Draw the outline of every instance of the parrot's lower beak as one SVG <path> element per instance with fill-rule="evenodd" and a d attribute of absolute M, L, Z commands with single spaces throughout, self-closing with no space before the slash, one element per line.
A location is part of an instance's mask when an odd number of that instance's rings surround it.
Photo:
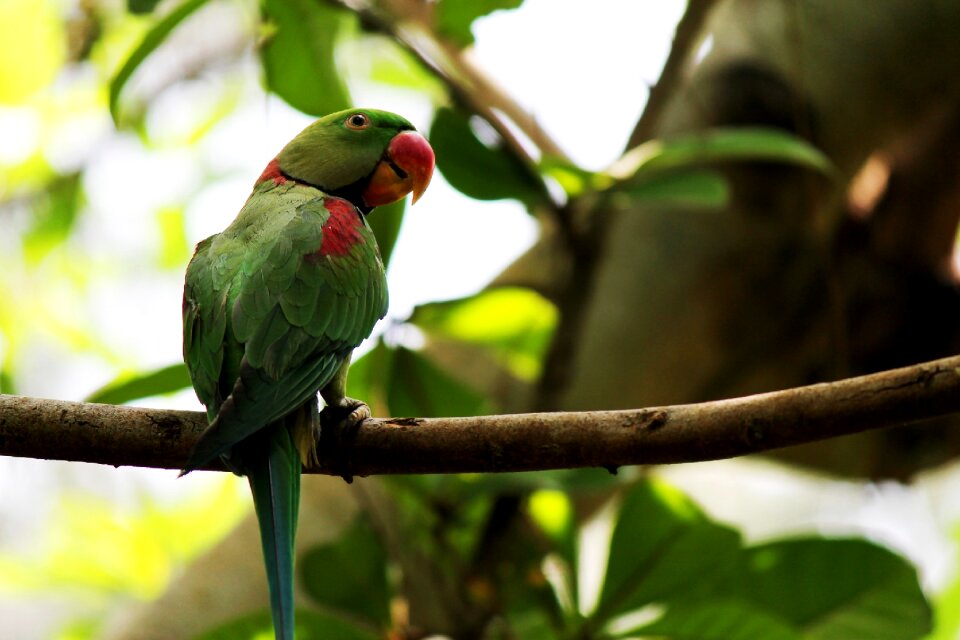
<path fill-rule="evenodd" d="M 362 196 L 365 205 L 372 207 L 388 204 L 397 201 L 412 192 L 414 204 L 420 198 L 430 183 L 435 163 L 434 151 L 422 135 L 414 131 L 406 131 L 399 134 L 392 139 L 384 156 L 377 166 Z"/>

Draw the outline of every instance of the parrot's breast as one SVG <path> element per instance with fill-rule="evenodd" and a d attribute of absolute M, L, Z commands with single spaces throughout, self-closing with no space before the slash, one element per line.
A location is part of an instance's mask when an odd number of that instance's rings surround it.
<path fill-rule="evenodd" d="M 340 257 L 349 254 L 354 247 L 364 241 L 362 231 L 364 224 L 360 214 L 354 205 L 345 200 L 328 197 L 324 204 L 330 215 L 323 227 L 321 245 L 314 255 L 318 259 L 325 257 Z"/>

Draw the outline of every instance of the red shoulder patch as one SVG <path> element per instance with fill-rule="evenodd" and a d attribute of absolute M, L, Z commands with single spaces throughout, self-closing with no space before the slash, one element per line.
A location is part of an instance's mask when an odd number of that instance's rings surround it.
<path fill-rule="evenodd" d="M 265 169 L 256 182 L 258 185 L 268 180 L 272 180 L 276 184 L 285 184 L 289 179 L 284 175 L 280 169 L 278 159 L 275 158 L 269 162 Z"/>
<path fill-rule="evenodd" d="M 348 254 L 353 247 L 364 240 L 361 234 L 362 224 L 360 214 L 354 205 L 342 199 L 327 197 L 324 204 L 330 215 L 322 230 L 323 232 L 321 245 L 315 253 L 309 255 L 308 258 L 318 259 L 327 256 L 339 257 Z"/>

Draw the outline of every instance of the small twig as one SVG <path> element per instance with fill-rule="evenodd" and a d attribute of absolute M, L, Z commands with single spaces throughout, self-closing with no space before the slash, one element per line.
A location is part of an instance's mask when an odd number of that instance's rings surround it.
<path fill-rule="evenodd" d="M 378 4 L 392 14 L 393 34 L 405 46 L 409 41 L 396 31 L 398 26 L 402 27 L 404 22 L 415 25 L 442 51 L 439 61 L 448 67 L 449 77 L 461 83 L 460 89 L 468 88 L 469 107 L 479 109 L 477 113 L 485 117 L 489 114 L 501 120 L 496 112 L 502 113 L 544 154 L 567 160 L 568 156 L 531 115 L 474 63 L 468 53 L 435 31 L 433 17 L 435 3 L 418 0 L 380 0 Z M 500 131 L 499 123 L 491 121 L 493 125 Z M 512 135 L 507 128 L 507 134 Z"/>
<path fill-rule="evenodd" d="M 541 180 L 538 168 L 539 160 L 520 136 L 525 137 L 541 154 L 569 161 L 568 157 L 537 121 L 479 68 L 464 51 L 435 32 L 433 24 L 433 4 L 415 0 L 383 0 L 375 5 L 363 0 L 328 0 L 357 14 L 365 25 L 391 37 L 414 56 L 432 73 L 445 84 L 453 100 L 488 122 L 501 138 L 505 146 L 527 169 L 536 180 Z M 554 201 L 553 208 L 560 207 Z"/>
<path fill-rule="evenodd" d="M 689 0 L 686 10 L 676 28 L 672 46 L 658 81 L 650 89 L 648 100 L 643 112 L 629 139 L 627 150 L 655 137 L 662 114 L 681 82 L 687 63 L 702 35 L 701 31 L 705 22 L 717 0 Z"/>
<path fill-rule="evenodd" d="M 595 280 L 608 236 L 611 211 L 600 202 L 592 205 L 579 219 L 580 225 L 574 225 L 571 205 L 583 205 L 582 199 L 555 210 L 555 214 L 561 235 L 566 242 L 564 247 L 572 263 L 569 272 L 571 276 L 552 297 L 558 307 L 560 320 L 546 357 L 543 376 L 539 382 L 536 409 L 552 409 L 558 407 L 568 388 L 589 305 L 586 300 L 594 289 Z M 682 81 L 686 65 L 701 34 L 703 25 L 716 0 L 689 0 L 686 10 L 677 27 L 672 47 L 658 81 L 652 88 L 645 108 L 627 144 L 629 149 L 655 136 L 665 109 Z"/>
<path fill-rule="evenodd" d="M 411 418 L 370 419 L 359 427 L 353 449 L 352 468 L 357 475 L 423 473 L 495 472 L 693 462 L 733 457 L 960 412 L 960 355 L 927 363 L 871 375 L 730 400 L 632 410 L 567 413 L 545 413 L 433 419 Z M 203 413 L 92 404 L 0 395 L 0 455 L 176 469 L 184 462 L 207 423 Z M 309 472 L 334 474 L 331 464 L 323 464 Z"/>

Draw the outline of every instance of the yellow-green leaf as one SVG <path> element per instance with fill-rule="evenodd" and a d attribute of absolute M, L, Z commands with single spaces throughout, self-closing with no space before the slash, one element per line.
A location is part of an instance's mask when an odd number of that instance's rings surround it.
<path fill-rule="evenodd" d="M 720 127 L 699 132 L 650 141 L 632 149 L 622 156 L 606 173 L 615 180 L 629 180 L 645 172 L 691 166 L 697 164 L 731 161 L 763 161 L 790 164 L 815 170 L 830 176 L 835 173 L 835 166 L 822 152 L 808 142 L 788 132 L 778 129 L 762 127 Z"/>
<path fill-rule="evenodd" d="M 20 104 L 51 83 L 58 73 L 65 56 L 66 35 L 59 15 L 60 5 L 49 0 L 3 0 L 0 4 L 0 41 L 3 45 L 0 49 L 0 104 Z"/>
<path fill-rule="evenodd" d="M 186 0 L 161 19 L 149 30 L 135 50 L 130 55 L 110 83 L 109 100 L 109 109 L 115 124 L 120 125 L 119 101 L 120 95 L 127 82 L 147 57 L 160 46 L 169 34 L 185 19 L 205 4 L 209 0 Z"/>

